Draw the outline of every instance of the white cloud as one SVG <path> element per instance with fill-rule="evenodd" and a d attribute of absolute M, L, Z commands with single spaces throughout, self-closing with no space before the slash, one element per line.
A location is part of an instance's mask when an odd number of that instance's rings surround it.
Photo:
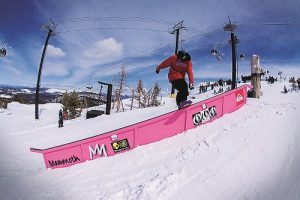
<path fill-rule="evenodd" d="M 66 55 L 64 51 L 61 49 L 52 45 L 48 45 L 47 50 L 47 56 L 52 57 L 58 57 L 56 58 L 64 57 Z"/>
<path fill-rule="evenodd" d="M 83 52 L 83 58 L 81 61 L 81 66 L 83 67 L 87 67 L 92 66 L 97 64 L 101 64 L 113 61 L 121 57 L 123 53 L 124 48 L 122 43 L 118 42 L 113 38 L 109 38 L 97 41 L 92 47 L 92 48 L 87 50 Z"/>
<path fill-rule="evenodd" d="M 115 39 L 110 37 L 111 38 L 109 38 L 102 40 L 96 42 L 93 48 L 85 52 L 84 55 L 88 58 L 94 58 L 103 59 L 107 59 L 107 57 L 114 56 L 112 57 L 120 56 L 122 53 L 123 49 L 123 45 L 122 43 L 118 43 Z"/>
<path fill-rule="evenodd" d="M 58 61 L 51 60 L 47 60 L 43 68 L 43 74 L 46 76 L 60 76 L 60 77 L 64 76 L 69 75 L 70 72 L 69 67 L 66 63 Z"/>

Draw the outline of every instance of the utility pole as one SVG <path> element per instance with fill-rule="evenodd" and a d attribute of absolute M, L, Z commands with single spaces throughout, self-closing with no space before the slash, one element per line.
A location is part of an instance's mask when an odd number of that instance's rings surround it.
<path fill-rule="evenodd" d="M 235 34 L 235 30 L 237 29 L 237 25 L 231 23 L 231 21 L 229 17 L 228 16 L 229 20 L 229 24 L 227 24 L 224 26 L 224 30 L 231 33 L 231 39 L 229 40 L 229 44 L 231 44 L 232 48 L 232 82 L 231 89 L 235 89 L 236 87 L 237 66 L 236 49 L 236 44 L 240 43 L 239 42 L 239 40 Z"/>
<path fill-rule="evenodd" d="M 175 52 L 176 56 L 178 52 L 179 36 L 180 30 L 186 30 L 186 27 L 183 26 L 183 21 L 180 22 L 173 26 L 173 30 L 169 33 L 172 34 L 176 34 L 176 41 Z M 175 92 L 175 90 L 173 86 L 172 85 L 171 96 L 173 96 Z"/>
<path fill-rule="evenodd" d="M 43 26 L 43 29 L 47 29 L 48 31 L 48 33 L 43 50 L 41 59 L 39 67 L 37 83 L 36 87 L 35 104 L 35 119 L 39 119 L 39 97 L 40 83 L 42 71 L 42 68 L 46 51 L 47 47 L 50 37 L 55 35 L 55 30 L 56 26 L 51 18 L 50 17 L 50 21 L 48 25 Z"/>

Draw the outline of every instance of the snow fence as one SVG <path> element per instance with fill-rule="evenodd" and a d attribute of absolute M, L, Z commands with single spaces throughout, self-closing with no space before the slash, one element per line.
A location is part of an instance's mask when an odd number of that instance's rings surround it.
<path fill-rule="evenodd" d="M 213 121 L 223 116 L 224 114 L 233 112 L 243 106 L 247 100 L 247 88 L 252 87 L 248 85 L 244 85 L 235 89 L 218 95 L 194 104 L 181 110 L 175 111 L 144 121 L 99 135 L 65 144 L 64 144 L 46 149 L 41 149 L 31 148 L 30 151 L 38 153 L 42 153 L 46 167 L 47 168 L 56 168 L 69 167 L 69 166 L 102 157 L 112 156 L 135 148 L 139 146 L 159 141 L 166 138 L 179 134 L 191 129 Z"/>

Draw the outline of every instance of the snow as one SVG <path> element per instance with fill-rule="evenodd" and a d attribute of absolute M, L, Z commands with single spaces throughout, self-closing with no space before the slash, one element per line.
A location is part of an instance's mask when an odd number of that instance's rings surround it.
<path fill-rule="evenodd" d="M 1 98 L 5 98 L 9 99 L 13 97 L 13 96 L 5 94 L 1 94 L 0 97 Z"/>
<path fill-rule="evenodd" d="M 57 128 L 58 113 L 61 104 L 50 104 L 40 105 L 40 120 L 34 120 L 34 105 L 23 105 L 15 102 L 8 104 L 8 110 L 0 109 L 0 151 L 2 155 L 0 161 L 0 200 L 13 199 L 93 199 L 97 200 L 118 199 L 236 199 L 268 199 L 272 200 L 281 199 L 300 199 L 300 147 L 298 143 L 300 139 L 300 126 L 299 122 L 300 108 L 300 92 L 296 91 L 283 94 L 283 86 L 290 83 L 276 83 L 272 85 L 262 82 L 263 96 L 259 99 L 249 99 L 245 106 L 233 113 L 226 115 L 215 121 L 162 141 L 139 147 L 130 151 L 115 156 L 93 160 L 66 168 L 52 170 L 46 168 L 41 154 L 29 152 L 30 147 L 50 146 L 56 143 L 75 140 L 82 137 L 100 133 L 110 129 L 115 129 L 124 125 L 151 118 L 155 115 L 172 111 L 176 106 L 173 99 L 166 98 L 164 106 L 153 108 L 142 109 L 120 113 L 114 113 L 110 116 L 102 116 L 87 120 L 83 117 L 66 122 L 62 129 Z M 204 94 L 197 99 L 206 98 L 208 94 Z"/>
<path fill-rule="evenodd" d="M 22 92 L 30 94 L 33 93 L 33 92 L 28 89 L 21 89 Z"/>
<path fill-rule="evenodd" d="M 67 90 L 59 89 L 52 88 L 48 89 L 44 92 L 49 93 L 65 93 L 66 91 Z"/>

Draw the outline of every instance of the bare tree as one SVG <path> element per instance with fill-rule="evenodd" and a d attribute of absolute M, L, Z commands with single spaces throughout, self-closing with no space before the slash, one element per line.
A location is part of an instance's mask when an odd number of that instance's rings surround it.
<path fill-rule="evenodd" d="M 152 90 L 152 87 L 151 89 L 147 91 L 145 90 L 143 91 L 143 95 L 142 102 L 143 108 L 151 106 L 150 105 L 150 98 Z"/>
<path fill-rule="evenodd" d="M 133 105 L 135 97 L 135 90 L 132 88 L 130 88 L 131 92 L 131 96 L 132 96 L 131 100 L 131 104 L 130 109 L 131 111 L 133 109 Z"/>
<path fill-rule="evenodd" d="M 119 73 L 114 79 L 116 85 L 116 89 L 114 91 L 114 98 L 113 109 L 114 109 L 116 105 L 116 112 L 119 112 L 121 108 L 121 106 L 124 112 L 124 108 L 122 100 L 121 95 L 125 86 L 127 76 L 127 72 L 124 66 L 122 66 Z"/>
<path fill-rule="evenodd" d="M 137 82 L 139 83 L 137 84 L 136 93 L 137 91 L 136 99 L 138 102 L 139 108 L 141 108 L 142 102 L 142 97 L 144 92 L 143 83 L 141 79 Z"/>

